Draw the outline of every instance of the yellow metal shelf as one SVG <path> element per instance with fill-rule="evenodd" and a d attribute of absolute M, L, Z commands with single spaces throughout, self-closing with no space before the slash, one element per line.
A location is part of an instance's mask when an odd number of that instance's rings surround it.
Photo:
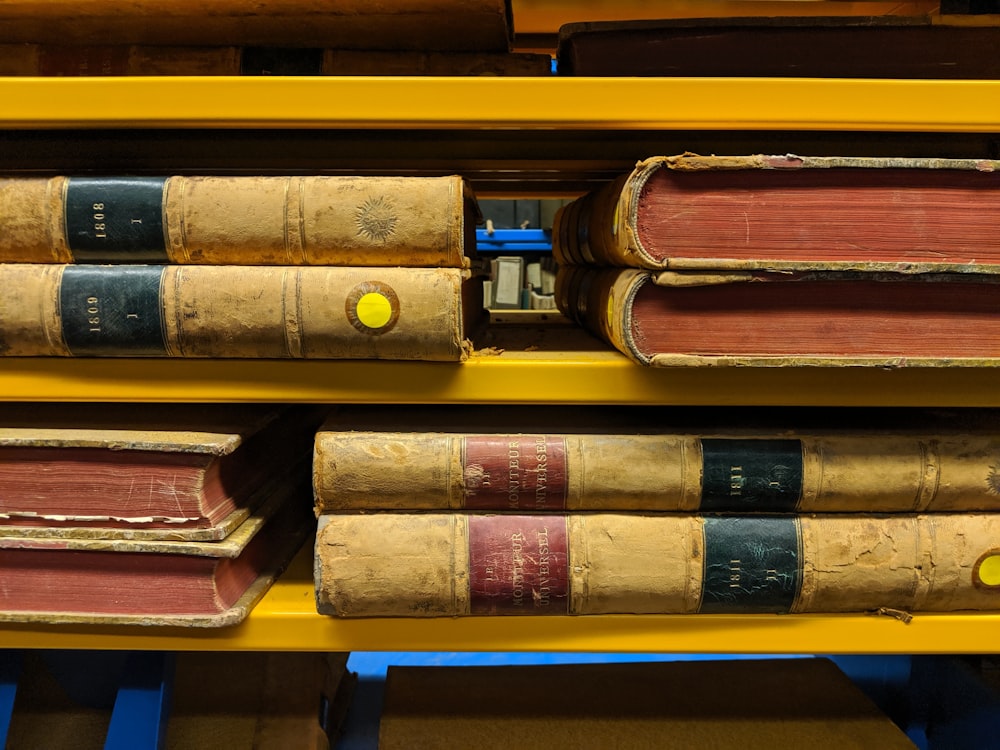
<path fill-rule="evenodd" d="M 548 617 L 496 617 L 340 620 L 316 614 L 311 575 L 311 551 L 308 546 L 241 625 L 221 629 L 0 625 L 0 648 L 119 649 L 133 650 L 400 651 L 520 651 L 576 652 L 771 653 L 995 653 L 1000 614 L 916 614 L 908 624 L 884 615 L 716 615 Z"/>
<path fill-rule="evenodd" d="M 917 368 L 892 370 L 873 368 L 698 368 L 656 369 L 636 365 L 614 352 L 506 352 L 498 356 L 475 358 L 461 364 L 414 362 L 362 361 L 0 358 L 0 398 L 9 401 L 242 402 L 449 403 L 736 405 L 898 406 L 1000 406 L 996 368 Z"/>
<path fill-rule="evenodd" d="M 545 136 L 595 131 L 613 140 L 658 131 L 753 131 L 763 136 L 775 131 L 971 134 L 1000 132 L 1000 81 L 672 78 L 226 78 L 0 78 L 0 130 L 66 131 L 178 129 L 273 129 L 420 132 L 429 139 L 443 129 L 499 139 L 522 130 Z M 610 351 L 507 351 L 462 363 L 140 359 L 0 359 L 0 399 L 25 401 L 489 403 L 927 406 L 1000 406 L 995 368 L 898 369 L 654 369 L 641 367 Z M 880 615 L 736 615 L 336 620 L 315 614 L 309 550 L 305 550 L 242 625 L 222 629 L 1 625 L 0 648 L 250 650 L 634 651 L 746 653 L 995 653 L 1000 614 L 918 614 L 908 623 Z M 609 171 L 633 156 L 583 149 L 588 160 L 613 158 Z M 548 168 L 529 148 L 519 158 L 543 171 Z M 551 16 L 529 31 L 551 31 Z"/>
<path fill-rule="evenodd" d="M 157 128 L 330 128 L 636 130 L 708 129 L 969 132 L 988 132 L 1000 129 L 1000 81 L 935 80 L 740 78 L 268 77 L 126 77 L 118 78 L 0 78 L 0 128 Z"/>

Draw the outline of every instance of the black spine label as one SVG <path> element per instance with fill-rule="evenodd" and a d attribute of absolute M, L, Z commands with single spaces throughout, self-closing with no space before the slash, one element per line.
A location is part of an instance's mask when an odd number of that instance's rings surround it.
<path fill-rule="evenodd" d="M 771 440 L 763 439 L 702 439 L 703 474 L 701 510 L 707 512 L 791 512 L 796 510 L 802 492 L 803 464 L 801 441 L 794 439 Z"/>
<path fill-rule="evenodd" d="M 64 341 L 73 355 L 85 356 L 96 355 L 161 356 L 167 354 L 163 330 L 160 297 L 162 266 L 71 266 L 64 268 L 60 289 L 60 312 Z"/>
<path fill-rule="evenodd" d="M 244 47 L 241 56 L 241 75 L 250 76 L 272 76 L 287 75 L 310 76 L 322 74 L 324 50 L 311 48 L 248 47 Z"/>
<path fill-rule="evenodd" d="M 65 226 L 69 244 L 78 262 L 99 263 L 119 263 L 168 262 L 163 226 L 163 198 L 166 178 L 69 178 L 65 199 Z"/>
<path fill-rule="evenodd" d="M 737 517 L 706 518 L 704 526 L 705 543 L 704 572 L 700 613 L 787 613 L 795 603 L 801 583 L 801 545 L 798 520 L 793 517 L 769 516 L 741 516 Z"/>

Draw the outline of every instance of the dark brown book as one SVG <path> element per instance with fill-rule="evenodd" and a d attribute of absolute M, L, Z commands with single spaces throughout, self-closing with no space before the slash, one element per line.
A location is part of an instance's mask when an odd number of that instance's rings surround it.
<path fill-rule="evenodd" d="M 1000 279 L 997 275 L 725 272 L 699 274 L 565 265 L 558 270 L 556 298 L 562 312 L 640 364 L 658 366 L 848 366 L 911 367 L 1000 366 Z"/>
<path fill-rule="evenodd" d="M 0 536 L 31 537 L 166 539 L 221 539 L 247 519 L 272 491 L 274 484 L 308 476 L 314 434 L 326 411 L 325 407 L 209 404 L 7 404 L 0 406 Z"/>
<path fill-rule="evenodd" d="M 814 157 L 790 155 L 705 156 L 683 154 L 645 158 L 630 172 L 559 209 L 553 228 L 553 254 L 560 264 L 591 264 L 679 270 L 760 269 L 1000 272 L 1000 248 L 993 238 L 993 211 L 1000 193 L 1000 161 L 968 159 Z"/>
<path fill-rule="evenodd" d="M 182 652 L 177 655 L 164 750 L 217 750 L 222 747 L 261 750 L 332 750 L 342 729 L 357 677 L 347 669 L 348 652 Z"/>
<path fill-rule="evenodd" d="M 476 747 L 482 750 L 506 750 L 515 736 L 520 750 L 572 748 L 579 750 L 684 748 L 688 750 L 771 750 L 775 748 L 902 749 L 916 746 L 831 660 L 819 658 L 783 659 L 482 666 L 388 667 L 384 703 L 379 729 L 379 747 L 388 750 Z"/>
<path fill-rule="evenodd" d="M 225 538 L 215 541 L 193 541 L 0 536 L 0 567 L 4 572 L 0 596 L 0 622 L 63 623 L 93 623 L 123 625 L 174 625 L 190 627 L 219 627 L 242 622 L 315 527 L 307 486 L 290 481 L 275 486 L 266 502 Z"/>
<path fill-rule="evenodd" d="M 975 79 L 1000 78 L 1000 59 L 987 51 L 1000 46 L 1000 26 L 945 24 L 939 16 L 881 16 L 700 18 L 566 23 L 560 29 L 557 50 L 559 75 L 574 76 L 812 77 L 820 78 Z"/>
<path fill-rule="evenodd" d="M 347 652 L 188 651 L 162 655 L 164 677 L 170 684 L 169 712 L 161 718 L 166 732 L 159 746 L 165 750 L 217 750 L 223 748 L 265 750 L 331 750 L 339 737 L 357 678 L 347 670 Z M 105 747 L 110 728 L 119 738 L 132 728 L 135 717 L 116 710 L 116 697 L 128 683 L 150 658 L 145 652 L 24 650 L 20 655 L 22 662 L 13 709 L 9 716 L 6 750 L 27 750 L 43 747 L 89 750 Z"/>
<path fill-rule="evenodd" d="M 270 75 L 323 76 L 434 76 L 546 76 L 551 74 L 552 58 L 549 54 L 504 52 L 463 52 L 407 50 L 367 50 L 272 47 L 138 45 L 114 45 L 0 44 L 0 76 L 36 76 L 59 77 L 89 76 L 228 75 L 264 76 Z"/>
<path fill-rule="evenodd" d="M 319 3 L 302 0 L 132 0 L 128 2 L 100 2 L 96 0 L 29 0 L 0 3 L 0 42 L 64 44 L 261 45 L 355 49 L 380 49 L 493 51 L 508 52 L 514 35 L 510 0 L 397 0 L 390 3 L 372 3 L 359 0 L 329 0 Z"/>

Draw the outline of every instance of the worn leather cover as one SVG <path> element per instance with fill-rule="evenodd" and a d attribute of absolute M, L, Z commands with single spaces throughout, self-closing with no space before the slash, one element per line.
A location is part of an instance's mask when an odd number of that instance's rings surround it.
<path fill-rule="evenodd" d="M 1000 610 L 1000 578 L 994 573 L 1000 564 L 1000 514 L 772 515 L 761 514 L 721 515 L 610 513 L 533 514 L 431 513 L 387 513 L 321 515 L 314 552 L 318 612 L 343 617 L 433 617 L 437 616 L 847 612 Z"/>
<path fill-rule="evenodd" d="M 18 602 L 16 585 L 9 582 L 3 593 L 0 622 L 197 627 L 201 628 L 224 627 L 242 622 L 271 586 L 312 531 L 313 525 L 301 487 L 289 482 L 272 490 L 270 498 L 226 537 L 217 541 L 125 539 L 100 539 L 8 536 L 0 537 L 0 555 L 19 567 L 32 566 L 33 550 L 58 554 L 72 575 L 45 588 L 49 601 L 33 609 Z M 200 588 L 208 581 L 215 592 L 211 602 L 203 600 L 198 611 L 179 611 L 168 596 L 140 588 L 150 585 L 151 563 L 155 563 L 155 578 L 172 577 L 170 586 Z M 231 582 L 224 580 L 227 569 L 256 571 L 256 576 L 229 602 Z M 83 603 L 77 608 L 69 606 L 56 592 L 70 581 L 75 588 L 71 594 Z M 142 569 L 144 577 L 135 576 L 135 581 L 124 582 L 122 570 Z M 45 575 L 60 576 L 59 564 L 52 564 Z"/>
<path fill-rule="evenodd" d="M 876 423 L 836 429 L 766 431 L 737 424 L 730 429 L 672 430 L 666 423 L 659 428 L 637 420 L 631 431 L 623 425 L 608 426 L 583 413 L 578 423 L 553 420 L 539 432 L 498 432 L 484 414 L 441 432 L 433 422 L 406 431 L 348 426 L 335 414 L 316 434 L 312 471 L 316 512 L 403 510 L 568 511 L 749 512 L 900 512 L 1000 510 L 999 432 L 963 429 L 961 421 L 934 433 L 933 428 L 897 430 Z"/>
<path fill-rule="evenodd" d="M 460 177 L 313 176 L 173 176 L 165 178 L 113 177 L 9 177 L 0 179 L 0 262 L 54 263 L 91 262 L 117 263 L 142 262 L 198 264 L 468 267 L 475 250 L 475 226 L 479 217 L 475 198 L 466 182 Z"/>
<path fill-rule="evenodd" d="M 558 268 L 555 298 L 561 312 L 641 365 L 664 367 L 692 366 L 759 367 L 994 367 L 1000 365 L 990 326 L 994 318 L 984 307 L 995 299 L 990 289 L 1000 282 L 998 274 L 904 274 L 851 272 L 777 273 L 746 271 L 678 272 L 577 265 Z M 771 351 L 772 340 L 751 330 L 742 341 L 756 343 L 756 351 L 748 353 L 727 352 L 725 345 L 710 339 L 711 332 L 732 324 L 742 316 L 735 308 L 716 299 L 715 317 L 706 317 L 695 343 L 683 341 L 674 350 L 649 341 L 642 333 L 643 326 L 670 330 L 670 313 L 639 314 L 634 311 L 638 294 L 661 295 L 666 302 L 674 290 L 743 285 L 756 292 L 753 311 L 766 318 L 763 311 L 781 308 L 780 288 L 802 283 L 809 284 L 816 298 L 826 303 L 828 330 L 815 318 L 793 334 L 767 333 L 781 338 L 782 347 L 796 341 L 798 350 L 794 354 Z M 935 330 L 925 321 L 916 324 L 916 315 L 897 312 L 873 292 L 865 309 L 869 315 L 853 327 L 851 335 L 852 352 L 831 351 L 834 332 L 846 337 L 847 331 L 835 327 L 838 312 L 850 315 L 855 308 L 829 296 L 824 283 L 849 284 L 853 281 L 865 286 L 885 284 L 895 299 L 923 300 L 923 310 L 930 317 L 952 315 L 947 332 L 941 319 L 934 321 Z M 878 350 L 867 351 L 855 342 L 878 343 Z M 885 334 L 890 324 L 907 336 Z M 765 299 L 764 284 L 772 287 L 770 300 Z M 921 342 L 921 331 L 928 342 Z"/>
<path fill-rule="evenodd" d="M 471 282 L 468 270 L 448 268 L 425 268 L 317 266 L 53 265 L 0 263 L 0 285 L 11 291 L 0 299 L 0 356 L 154 356 L 255 358 L 382 359 L 458 361 L 466 357 L 466 328 L 475 324 L 465 313 L 483 309 L 466 301 L 482 285 Z"/>
<path fill-rule="evenodd" d="M 687 153 L 670 156 L 655 156 L 639 161 L 632 171 L 558 209 L 553 226 L 553 255 L 561 265 L 590 264 L 684 271 L 803 270 L 1000 273 L 1000 263 L 988 256 L 993 244 L 983 210 L 958 211 L 979 201 L 986 209 L 1000 186 L 1000 161 L 987 159 L 844 157 L 837 156 L 767 155 L 704 156 Z M 731 191 L 720 200 L 709 226 L 685 225 L 703 197 L 695 180 L 709 172 L 717 174 L 713 195 L 727 186 L 725 173 L 735 173 Z M 932 177 L 934 191 L 964 196 L 957 206 L 939 199 L 921 202 L 924 178 Z M 678 198 L 656 214 L 645 207 L 650 190 Z M 767 244 L 774 216 L 780 217 L 784 248 Z M 914 235 L 913 244 L 885 246 L 904 229 Z M 752 258 L 735 250 L 745 245 L 766 244 Z M 761 177 L 751 187 L 738 182 L 739 175 L 751 172 Z M 683 233 L 707 238 L 692 251 Z M 859 252 L 868 246 L 877 247 L 881 257 Z M 843 184 L 859 190 L 850 197 L 843 195 Z M 669 252 L 674 237 L 680 250 L 675 254 Z M 801 246 L 786 243 L 788 238 L 800 238 Z M 655 253 L 648 247 L 654 241 L 660 249 Z M 795 178 L 795 184 L 785 185 L 785 178 Z M 858 217 L 862 209 L 867 212 L 863 222 Z"/>

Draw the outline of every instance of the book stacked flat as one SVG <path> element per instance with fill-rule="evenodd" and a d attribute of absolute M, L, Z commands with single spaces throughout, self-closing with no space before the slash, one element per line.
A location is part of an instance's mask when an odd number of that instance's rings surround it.
<path fill-rule="evenodd" d="M 315 551 L 315 581 L 318 612 L 339 617 L 452 617 L 456 616 L 739 613 L 885 613 L 907 621 L 921 612 L 1000 610 L 1000 423 L 995 409 L 940 414 L 925 410 L 785 410 L 780 414 L 740 409 L 604 409 L 523 411 L 474 408 L 381 410 L 372 407 L 335 413 L 316 435 L 312 486 L 319 520 Z"/>
<path fill-rule="evenodd" d="M 1000 43 L 1000 29 L 995 18 L 978 23 L 968 12 L 940 8 L 921 16 L 885 10 L 886 15 L 863 15 L 873 10 L 873 6 L 853 8 L 825 5 L 819 10 L 832 11 L 831 15 L 793 15 L 804 7 L 798 3 L 789 6 L 791 13 L 766 16 L 684 18 L 575 22 L 561 25 L 557 45 L 558 73 L 564 76 L 751 77 L 941 79 L 996 79 L 1000 74 L 1000 61 L 980 52 Z"/>
<path fill-rule="evenodd" d="M 1000 363 L 1000 257 L 990 224 L 1000 188 L 1000 161 L 980 159 L 814 157 L 790 155 L 707 156 L 683 155 L 647 158 L 627 174 L 561 208 L 553 230 L 553 254 L 560 266 L 555 299 L 562 312 L 637 362 L 657 366 L 995 366 Z"/>
<path fill-rule="evenodd" d="M 326 410 L 315 407 L 275 407 L 260 405 L 212 405 L 6 404 L 0 411 L 0 556 L 4 584 L 0 589 L 0 621 L 13 622 L 173 625 L 211 627 L 233 624 L 244 619 L 313 529 L 308 490 L 309 462 L 314 433 Z"/>
<path fill-rule="evenodd" d="M 148 0 L 110 5 L 92 0 L 49 0 L 0 6 L 0 76 L 38 76 L 399 75 L 548 75 L 551 71 L 550 55 L 512 51 L 513 24 L 510 0 L 398 0 L 388 5 L 346 0 L 325 1 L 320 7 L 302 0 L 277 0 L 265 4 L 236 0 L 180 1 Z"/>
<path fill-rule="evenodd" d="M 124 356 L 238 358 L 389 359 L 456 361 L 465 358 L 469 333 L 482 317 L 481 284 L 471 282 L 477 202 L 462 177 L 324 176 L 203 176 L 155 177 L 7 177 L 0 180 L 0 284 L 7 291 L 0 300 L 0 356 Z"/>

